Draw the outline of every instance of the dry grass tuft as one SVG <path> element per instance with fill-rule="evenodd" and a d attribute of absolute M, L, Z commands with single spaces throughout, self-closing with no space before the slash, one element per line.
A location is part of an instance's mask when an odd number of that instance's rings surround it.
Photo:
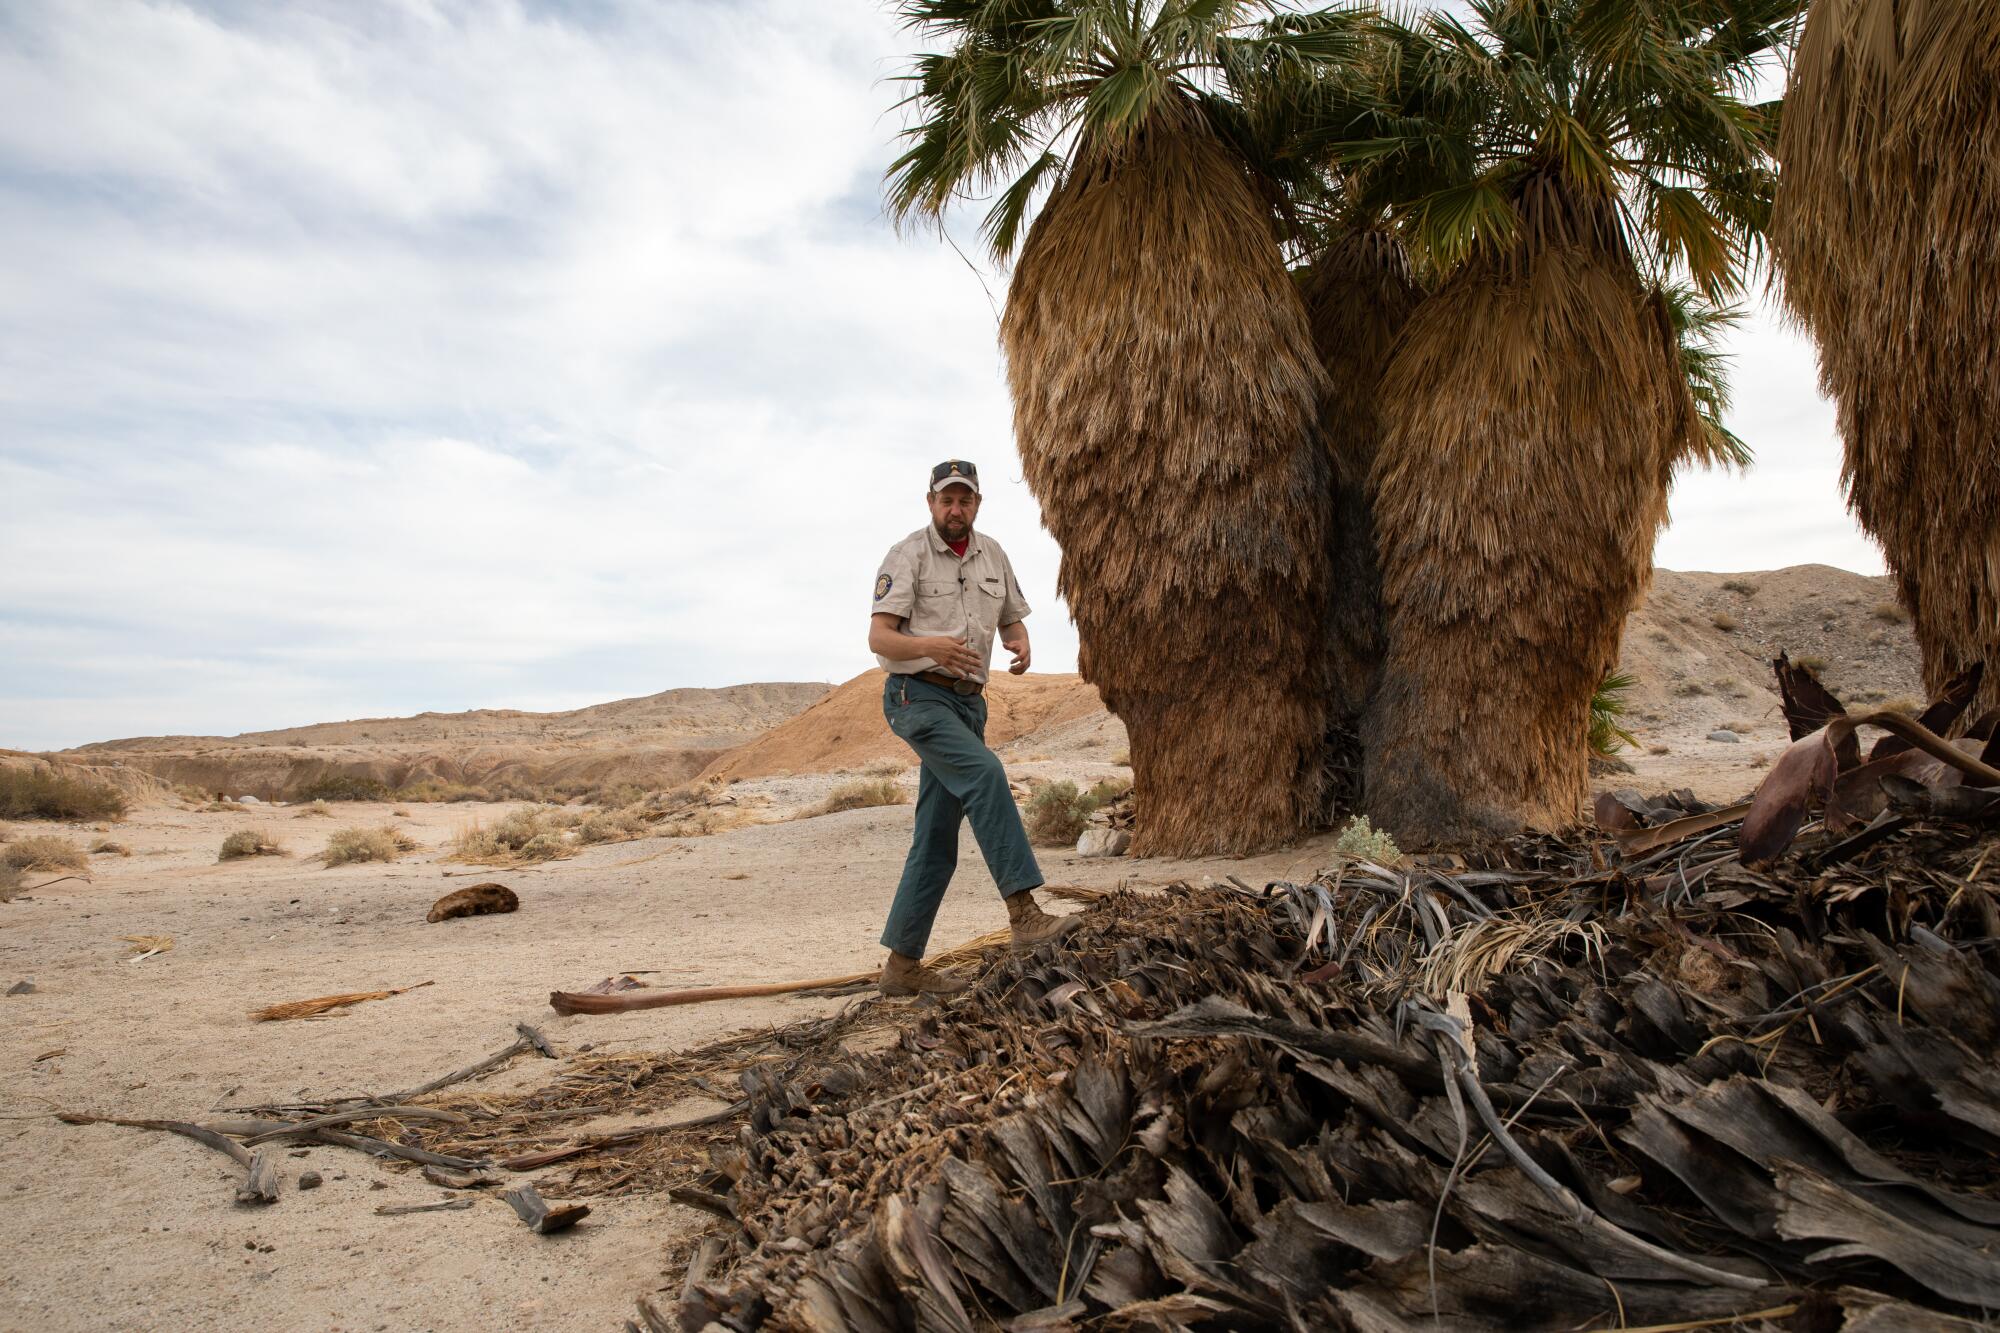
<path fill-rule="evenodd" d="M 1074 845 L 1088 827 L 1091 814 L 1097 809 L 1098 801 L 1089 793 L 1081 792 L 1073 781 L 1059 780 L 1043 785 L 1029 800 L 1023 810 L 1024 825 L 1031 841 L 1044 846 Z"/>
<path fill-rule="evenodd" d="M 316 800 L 296 812 L 294 818 L 331 817 L 332 812 L 325 800 Z"/>
<path fill-rule="evenodd" d="M 908 794 L 899 784 L 886 778 L 845 782 L 833 789 L 825 799 L 808 812 L 808 817 L 864 808 L 905 804 L 909 800 Z"/>
<path fill-rule="evenodd" d="M 1129 750 L 1121 750 L 1112 757 L 1111 762 L 1115 765 L 1123 767 L 1131 767 L 1131 755 Z"/>
<path fill-rule="evenodd" d="M 1753 596 L 1758 590 L 1758 585 L 1741 579 L 1726 580 L 1720 585 L 1723 590 L 1735 593 L 1745 597 Z"/>
<path fill-rule="evenodd" d="M 1913 717 L 1921 716 L 1927 706 L 1923 700 L 1908 695 L 1884 700 L 1879 705 L 1880 709 L 1904 714 Z"/>
<path fill-rule="evenodd" d="M 1871 610 L 1872 617 L 1885 623 L 1902 624 L 1909 620 L 1909 614 L 1901 604 L 1893 601 L 1883 601 L 1875 605 Z"/>
<path fill-rule="evenodd" d="M 1726 612 L 1717 612 L 1711 618 L 1711 624 L 1717 629 L 1724 632 L 1732 632 L 1739 628 L 1740 622 L 1732 615 Z"/>
<path fill-rule="evenodd" d="M 1822 678 L 1829 665 L 1827 659 L 1814 655 L 1803 655 L 1790 658 L 1793 666 L 1810 674 L 1816 678 Z"/>
<path fill-rule="evenodd" d="M 1108 777 L 1099 780 L 1089 788 L 1087 794 L 1099 809 L 1116 801 L 1132 792 L 1134 784 L 1130 777 Z"/>
<path fill-rule="evenodd" d="M 328 867 L 357 862 L 393 862 L 402 854 L 418 847 L 415 840 L 392 826 L 386 825 L 374 828 L 352 827 L 335 830 L 320 857 Z"/>
<path fill-rule="evenodd" d="M 0 862 L 0 903 L 9 902 L 18 895 L 23 887 L 24 875 L 22 870 Z"/>
<path fill-rule="evenodd" d="M 1676 696 L 1685 697 L 1697 697 L 1704 696 L 1709 692 L 1707 686 L 1698 681 L 1688 680 L 1677 683 L 1673 688 L 1673 692 Z"/>
<path fill-rule="evenodd" d="M 229 834 L 223 841 L 219 851 L 218 862 L 264 856 L 280 856 L 288 854 L 283 845 L 262 832 L 250 829 L 242 829 Z"/>
<path fill-rule="evenodd" d="M 50 767 L 0 766 L 0 817 L 18 819 L 92 820 L 123 817 L 128 807 L 124 795 L 111 785 Z"/>
<path fill-rule="evenodd" d="M 87 855 L 71 839 L 57 835 L 44 834 L 25 837 L 8 843 L 0 851 L 0 865 L 23 871 L 82 871 L 88 868 Z"/>
<path fill-rule="evenodd" d="M 586 845 L 625 841 L 647 836 L 651 833 L 651 827 L 637 808 L 628 807 L 624 809 L 601 811 L 592 814 L 576 826 L 577 842 Z"/>
<path fill-rule="evenodd" d="M 88 848 L 89 853 L 95 855 L 115 855 L 123 857 L 130 857 L 132 853 L 127 845 L 105 838 L 101 838 L 94 841 Z"/>

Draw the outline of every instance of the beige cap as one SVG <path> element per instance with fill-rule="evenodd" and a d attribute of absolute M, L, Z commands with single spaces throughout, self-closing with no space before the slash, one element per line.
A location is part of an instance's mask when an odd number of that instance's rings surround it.
<path fill-rule="evenodd" d="M 976 465 L 964 460 L 951 459 L 937 464 L 931 471 L 930 491 L 934 493 L 950 485 L 966 485 L 976 494 L 981 494 Z"/>

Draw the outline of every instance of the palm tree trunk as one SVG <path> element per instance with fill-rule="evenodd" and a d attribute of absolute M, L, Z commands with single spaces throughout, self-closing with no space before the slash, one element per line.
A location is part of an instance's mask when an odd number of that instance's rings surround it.
<path fill-rule="evenodd" d="M 1270 222 L 1239 166 L 1184 103 L 1174 101 L 1127 141 L 1086 145 L 1029 230 L 1001 324 L 1018 440 L 1028 481 L 1063 552 L 1060 587 L 1080 632 L 1080 669 L 1129 728 L 1140 822 L 1134 852 L 1175 855 L 1252 851 L 1296 837 L 1317 811 L 1317 762 L 1326 727 L 1324 667 L 1317 649 L 1327 601 L 1326 526 L 1332 484 L 1316 421 L 1324 384 L 1301 301 L 1284 268 Z"/>
<path fill-rule="evenodd" d="M 1387 232 L 1357 228 L 1334 240 L 1303 275 L 1301 285 L 1317 354 L 1330 382 L 1320 412 L 1322 434 L 1334 472 L 1335 494 L 1328 533 L 1331 588 L 1324 652 L 1328 671 L 1329 733 L 1323 764 L 1326 819 L 1360 808 L 1364 765 L 1359 734 L 1362 717 L 1378 683 L 1385 646 L 1371 476 L 1381 431 L 1378 392 L 1393 341 L 1422 297 L 1401 241 Z"/>
<path fill-rule="evenodd" d="M 1922 7 L 1881 0 L 1822 0 L 1811 7 L 1793 69 L 1778 149 L 1781 170 L 1771 233 L 1787 303 L 1817 340 L 1822 387 L 1837 404 L 1848 500 L 1860 524 L 1881 543 L 1921 648 L 1925 682 L 1933 693 L 1974 661 L 1987 662 L 1987 677 L 1969 717 L 2000 703 L 2000 402 L 2000 137 L 2000 31 L 1982 0 L 1934 0 Z"/>
<path fill-rule="evenodd" d="M 1588 701 L 1617 656 L 1625 617 L 1645 592 L 1678 439 L 1692 425 L 1685 390 L 1612 223 L 1562 198 L 1561 187 L 1543 182 L 1523 199 L 1529 233 L 1502 259 L 1475 259 L 1410 317 L 1381 384 L 1383 436 L 1374 471 L 1388 647 L 1382 682 L 1364 723 L 1367 811 L 1407 845 L 1437 844 L 1568 825 L 1581 818 L 1587 789 Z"/>

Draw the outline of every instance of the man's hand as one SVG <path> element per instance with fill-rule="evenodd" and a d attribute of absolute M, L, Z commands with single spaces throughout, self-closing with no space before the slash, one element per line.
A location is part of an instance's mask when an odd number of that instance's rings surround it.
<path fill-rule="evenodd" d="M 968 647 L 965 639 L 937 636 L 922 640 L 925 647 L 925 655 L 937 662 L 940 668 L 957 675 L 969 677 L 980 671 L 981 664 L 978 654 Z"/>
<path fill-rule="evenodd" d="M 1021 675 L 1029 669 L 1031 658 L 1029 639 L 1024 623 L 1018 621 L 1013 624 L 1001 628 L 1000 634 L 1002 645 L 1014 656 L 1008 667 L 1009 674 Z"/>

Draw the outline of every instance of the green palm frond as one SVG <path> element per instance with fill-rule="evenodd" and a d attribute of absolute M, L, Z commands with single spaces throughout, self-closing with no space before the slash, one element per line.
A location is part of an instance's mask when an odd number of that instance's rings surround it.
<path fill-rule="evenodd" d="M 1716 304 L 1690 285 L 1669 283 L 1657 288 L 1655 294 L 1674 336 L 1681 371 L 1695 406 L 1707 447 L 1702 452 L 1709 461 L 1746 468 L 1754 457 L 1748 445 L 1723 422 L 1733 397 L 1729 358 L 1722 348 L 1723 336 L 1742 322 L 1745 312 L 1741 306 Z"/>

